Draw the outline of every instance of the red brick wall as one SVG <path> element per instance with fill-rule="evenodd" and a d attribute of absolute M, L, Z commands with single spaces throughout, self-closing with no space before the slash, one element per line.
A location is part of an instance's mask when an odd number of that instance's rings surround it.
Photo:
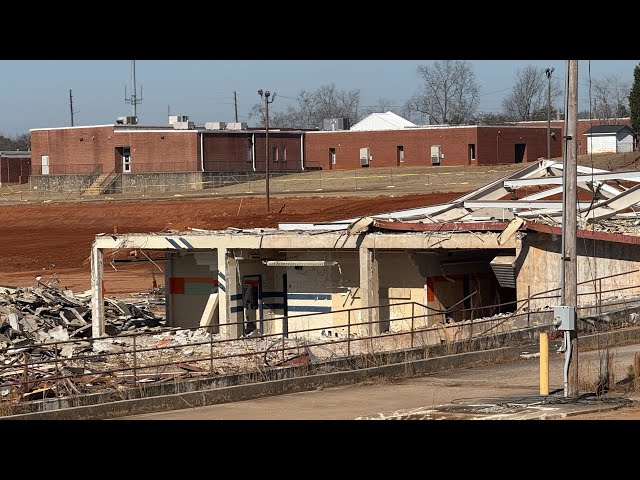
<path fill-rule="evenodd" d="M 32 168 L 34 174 L 40 172 L 42 155 L 49 155 L 49 174 L 84 174 L 89 173 L 99 164 L 103 164 L 103 171 L 111 171 L 114 167 L 113 132 L 113 126 L 102 126 L 100 127 L 72 127 L 64 129 L 35 130 L 30 132 Z"/>
<path fill-rule="evenodd" d="M 458 127 L 456 128 L 440 128 L 355 132 L 310 132 L 306 134 L 305 148 L 307 158 L 306 165 L 320 166 L 324 169 L 347 169 L 362 168 L 360 164 L 360 148 L 369 147 L 371 156 L 370 167 L 386 167 L 398 165 L 398 146 L 402 146 L 404 151 L 404 161 L 400 166 L 431 166 L 430 154 L 432 145 L 441 145 L 444 156 L 441 160 L 441 165 L 469 165 L 468 152 L 468 144 L 476 144 L 476 127 Z M 336 165 L 329 165 L 329 148 L 334 148 L 336 153 Z"/>
<path fill-rule="evenodd" d="M 203 140 L 205 157 L 205 171 L 225 171 L 230 172 L 253 171 L 253 163 L 251 154 L 252 142 L 255 140 L 256 172 L 265 172 L 265 132 L 241 132 L 237 133 L 225 132 L 216 132 L 214 133 L 206 133 Z M 293 170 L 301 170 L 301 133 L 269 132 L 269 145 L 271 160 L 269 165 L 270 171 Z M 277 147 L 278 153 L 278 162 L 272 156 L 272 147 Z M 282 147 L 284 147 L 286 160 L 282 159 Z"/>
<path fill-rule="evenodd" d="M 307 165 L 318 165 L 325 169 L 348 169 L 361 168 L 359 156 L 360 148 L 369 147 L 371 156 L 370 167 L 388 167 L 398 165 L 397 157 L 398 145 L 404 148 L 404 162 L 399 166 L 432 166 L 430 155 L 432 145 L 441 145 L 441 151 L 444 156 L 440 165 L 488 165 L 500 163 L 515 163 L 515 144 L 520 143 L 526 144 L 524 161 L 533 161 L 541 157 L 546 157 L 547 129 L 543 128 L 464 126 L 466 127 L 445 127 L 363 132 L 328 132 L 306 133 Z M 551 139 L 551 155 L 561 155 L 560 141 Z M 336 165 L 330 165 L 329 156 L 329 148 L 334 148 L 336 153 Z M 475 162 L 469 158 L 469 144 L 475 144 Z M 560 138 L 560 129 L 552 129 L 556 136 L 556 140 Z M 496 140 L 498 130 L 500 130 L 500 139 Z"/>
<path fill-rule="evenodd" d="M 151 131 L 120 131 L 116 130 L 114 138 L 113 148 L 129 146 L 130 148 L 132 173 L 178 172 L 201 171 L 199 151 L 200 151 L 199 138 L 197 131 L 169 131 L 165 130 Z"/>
<path fill-rule="evenodd" d="M 281 171 L 285 170 L 292 171 L 298 171 L 302 170 L 301 159 L 301 146 L 302 136 L 298 133 L 292 133 L 278 132 L 274 133 L 269 131 L 270 162 L 269 167 L 270 171 Z M 255 139 L 256 171 L 260 172 L 265 170 L 265 135 L 256 133 Z M 272 146 L 277 146 L 279 159 L 275 161 L 272 150 Z M 286 162 L 280 156 L 283 145 L 285 147 Z M 303 135 L 306 139 L 307 134 Z"/>
<path fill-rule="evenodd" d="M 208 172 L 223 171 L 233 172 L 246 171 L 252 171 L 251 142 L 252 137 L 250 133 L 233 133 L 218 132 L 214 133 L 205 133 L 203 138 L 204 158 L 204 170 Z"/>
<path fill-rule="evenodd" d="M 480 165 L 503 164 L 515 164 L 515 144 L 525 144 L 523 163 L 535 161 L 539 158 L 547 158 L 547 127 L 542 128 L 510 127 L 497 127 L 479 126 L 478 131 L 477 157 Z M 561 129 L 552 126 L 551 131 L 552 135 L 550 145 L 552 158 L 562 155 Z"/>
<path fill-rule="evenodd" d="M 9 183 L 26 183 L 31 172 L 31 161 L 30 157 L 16 157 L 12 156 L 8 157 L 4 156 L 0 156 L 0 183 L 4 182 Z"/>
<path fill-rule="evenodd" d="M 89 173 L 99 164 L 103 164 L 103 172 L 121 171 L 122 161 L 120 152 L 123 147 L 130 147 L 132 173 L 201 171 L 200 136 L 196 130 L 184 131 L 158 130 L 137 131 L 133 129 L 127 130 L 107 126 L 103 127 L 73 127 L 60 129 L 36 130 L 31 132 L 32 155 L 35 173 L 41 172 L 41 155 L 49 155 L 49 174 Z M 204 133 L 203 142 L 205 171 L 252 171 L 252 162 L 247 160 L 247 147 L 251 146 L 252 132 L 216 132 Z M 271 160 L 270 171 L 289 170 L 301 170 L 301 133 L 269 132 L 269 146 L 278 148 L 278 161 Z M 255 132 L 256 171 L 265 171 L 265 132 Z M 282 159 L 282 147 L 284 147 L 286 160 Z"/>

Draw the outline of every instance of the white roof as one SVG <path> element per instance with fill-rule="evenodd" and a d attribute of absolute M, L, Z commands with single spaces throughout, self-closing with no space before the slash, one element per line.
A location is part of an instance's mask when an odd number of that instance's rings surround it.
<path fill-rule="evenodd" d="M 353 125 L 350 129 L 352 131 L 364 131 L 391 130 L 402 129 L 406 127 L 414 127 L 418 126 L 409 121 L 390 111 L 385 112 L 387 113 L 373 113 L 363 119 L 359 122 Z"/>

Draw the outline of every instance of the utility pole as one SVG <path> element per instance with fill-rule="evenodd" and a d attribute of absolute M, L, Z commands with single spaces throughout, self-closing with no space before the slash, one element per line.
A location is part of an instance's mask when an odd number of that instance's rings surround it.
<path fill-rule="evenodd" d="M 547 159 L 551 159 L 550 146 L 550 136 L 551 138 L 550 132 L 551 110 L 551 76 L 555 68 L 551 67 L 546 69 L 545 72 L 547 76 L 548 80 L 548 94 L 547 111 L 548 115 L 547 138 Z"/>
<path fill-rule="evenodd" d="M 238 123 L 238 119 L 237 100 L 237 95 L 236 91 L 233 92 L 234 96 L 234 100 L 235 116 L 235 122 Z M 274 96 L 275 98 L 275 93 Z"/>
<path fill-rule="evenodd" d="M 268 90 L 263 92 L 261 88 L 257 93 L 264 99 L 265 105 L 265 159 L 266 165 L 265 169 L 266 191 L 266 211 L 270 212 L 269 186 L 269 122 L 268 105 L 274 101 L 276 95 L 275 91 L 272 98 L 269 102 L 270 93 Z"/>
<path fill-rule="evenodd" d="M 564 339 L 566 356 L 564 376 L 565 380 L 565 397 L 579 397 L 578 369 L 577 304 L 577 156 L 578 72 L 578 60 L 568 60 L 568 87 L 566 119 L 565 142 L 566 161 L 563 170 L 564 181 L 563 196 L 563 211 L 564 215 L 561 264 L 563 271 L 563 280 L 562 297 L 563 307 L 566 311 L 565 321 L 561 327 L 564 332 Z"/>
<path fill-rule="evenodd" d="M 70 88 L 69 92 L 70 106 L 70 111 L 71 125 L 73 128 L 74 124 L 74 119 L 73 104 L 72 95 L 72 91 Z"/>

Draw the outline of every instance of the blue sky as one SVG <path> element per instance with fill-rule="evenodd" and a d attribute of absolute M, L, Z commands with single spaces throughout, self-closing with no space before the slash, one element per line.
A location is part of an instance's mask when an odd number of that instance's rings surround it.
<path fill-rule="evenodd" d="M 289 105 L 301 90 L 314 90 L 325 84 L 334 83 L 339 90 L 360 89 L 361 106 L 375 105 L 380 97 L 393 101 L 393 105 L 401 105 L 422 86 L 416 70 L 419 65 L 431 65 L 431 60 L 136 60 L 136 84 L 142 87 L 142 102 L 136 108 L 141 124 L 166 125 L 168 113 L 188 116 L 197 123 L 212 121 L 232 122 L 235 118 L 233 91 L 237 93 L 239 121 L 255 122 L 247 118 L 251 107 L 261 100 L 257 91 L 263 89 L 278 94 L 269 111 L 277 111 Z M 70 126 L 69 89 L 73 94 L 74 125 L 97 125 L 114 123 L 117 116 L 132 114 L 132 105 L 125 103 L 125 86 L 128 98 L 131 94 L 131 60 L 0 60 L 0 68 L 3 73 L 0 91 L 0 134 L 11 137 L 27 132 L 32 128 L 48 128 Z M 481 96 L 479 111 L 498 113 L 503 97 L 508 94 L 518 70 L 529 65 L 554 68 L 553 77 L 566 84 L 566 60 L 471 60 Z M 588 108 L 589 66 L 592 80 L 614 75 L 631 84 L 634 68 L 640 60 L 580 60 L 579 65 L 579 104 L 581 110 Z"/>

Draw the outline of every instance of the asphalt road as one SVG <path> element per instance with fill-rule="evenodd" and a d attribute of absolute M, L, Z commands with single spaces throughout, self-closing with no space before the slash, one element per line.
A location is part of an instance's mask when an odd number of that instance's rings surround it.
<path fill-rule="evenodd" d="M 625 399 L 640 399 L 637 392 L 627 393 L 622 386 L 617 386 L 606 396 L 611 400 L 607 403 L 597 401 L 567 402 L 564 393 L 563 367 L 565 355 L 549 350 L 549 396 L 540 396 L 540 366 L 537 348 L 533 346 L 514 362 L 481 366 L 386 383 L 373 383 L 331 388 L 230 403 L 131 416 L 123 419 L 132 420 L 349 420 L 414 418 L 437 419 L 471 419 L 470 409 L 461 406 L 510 404 L 530 406 L 546 401 L 552 403 L 542 410 L 527 410 L 524 416 L 522 407 L 501 412 L 497 408 L 475 418 L 508 419 L 568 418 L 579 413 L 596 413 L 620 406 Z M 594 392 L 600 369 L 600 359 L 606 352 L 579 352 L 580 395 Z M 640 344 L 610 349 L 613 372 L 612 385 L 626 378 L 635 356 L 640 350 Z M 438 411 L 442 405 L 460 405 L 458 413 Z M 434 410 L 438 413 L 425 416 L 424 412 Z M 477 407 L 471 413 L 478 414 Z"/>

